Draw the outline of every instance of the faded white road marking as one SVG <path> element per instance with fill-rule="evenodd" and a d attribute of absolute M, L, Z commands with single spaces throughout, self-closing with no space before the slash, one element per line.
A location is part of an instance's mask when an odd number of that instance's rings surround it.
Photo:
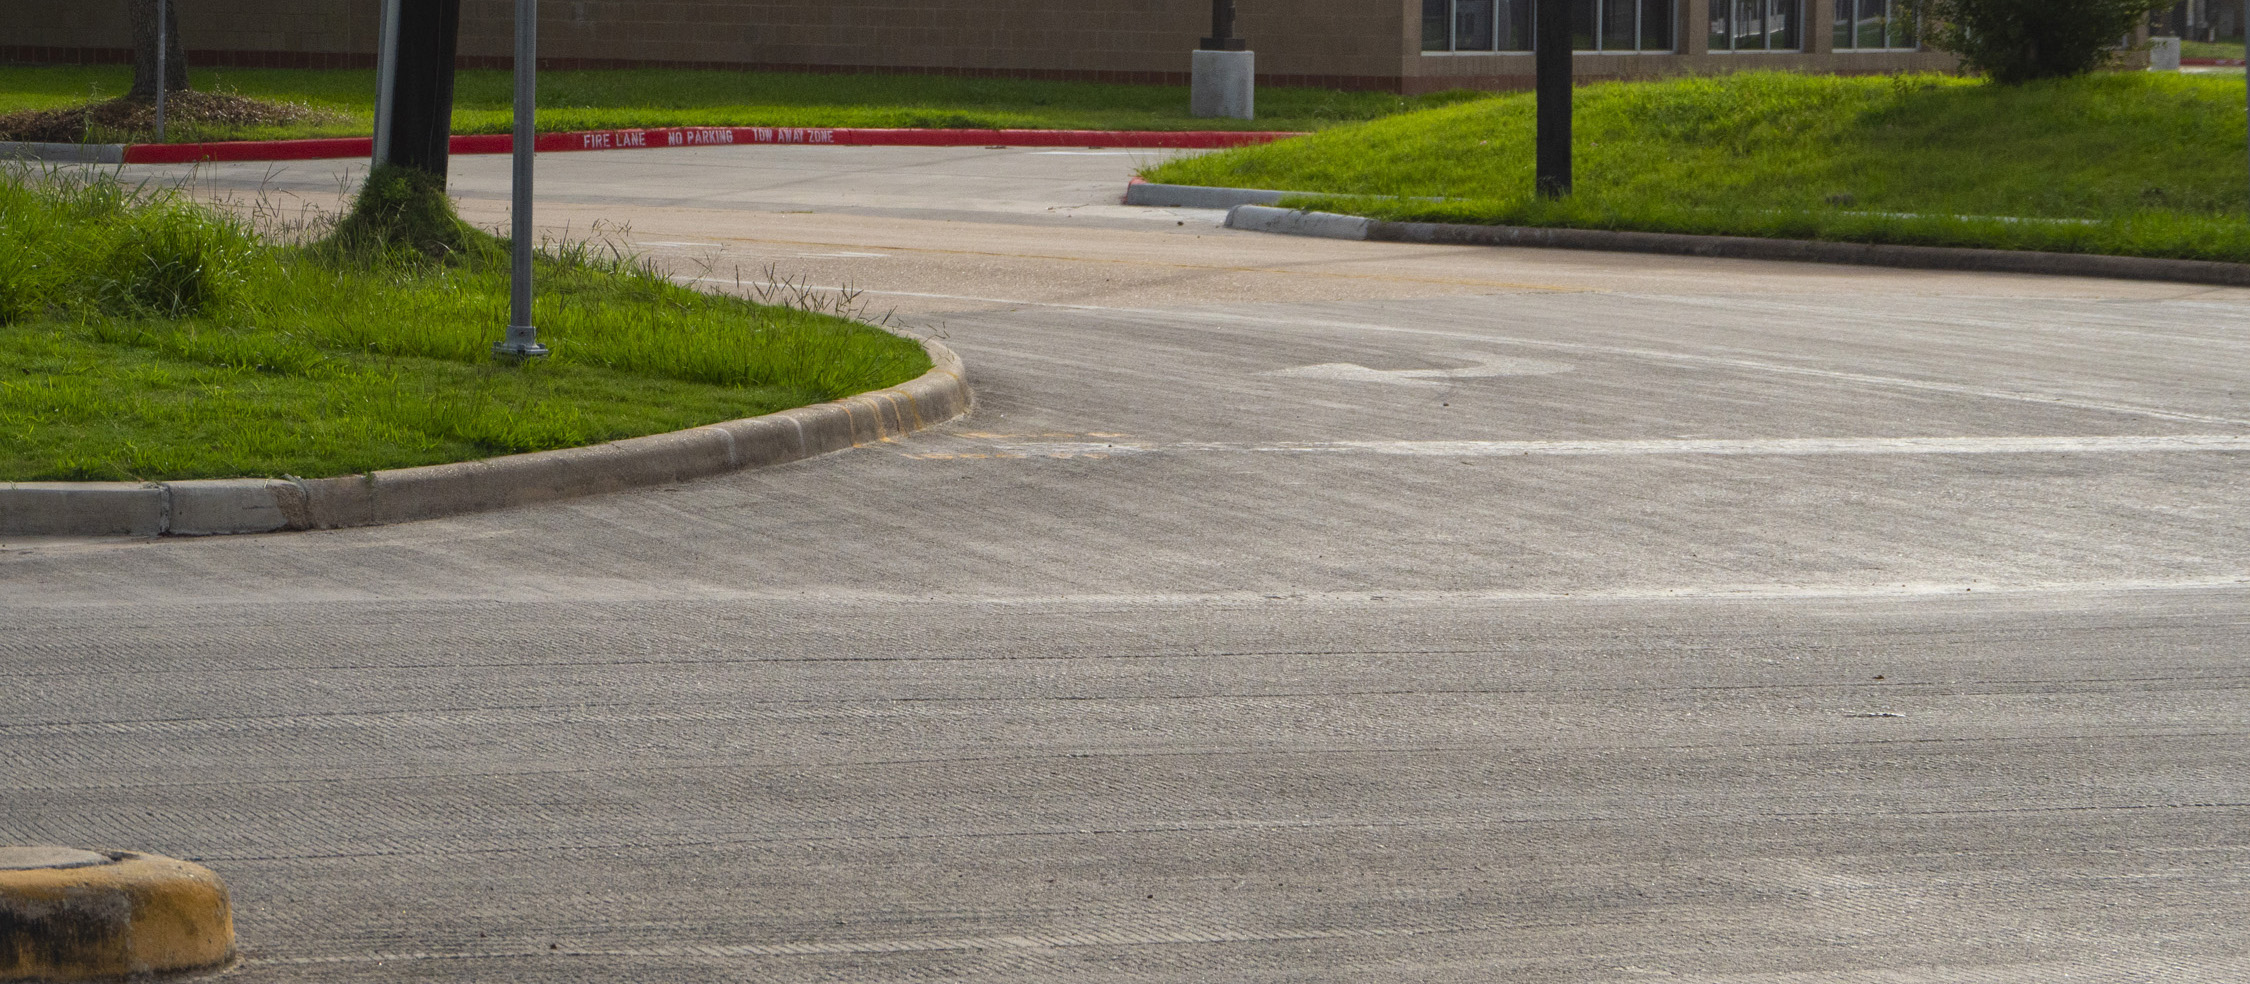
<path fill-rule="evenodd" d="M 1823 378 L 1869 385 L 2115 413 L 2186 422 L 2250 426 L 2250 419 L 2177 412 L 2137 405 L 2081 399 L 2046 393 L 1983 387 L 1725 357 L 1633 347 L 1556 341 L 1470 332 L 1303 318 L 1281 318 L 1213 312 L 1175 312 L 1150 310 L 1145 314 L 1298 328 L 1319 327 L 1444 338 L 1509 346 L 1610 355 L 1647 360 Z"/>
<path fill-rule="evenodd" d="M 1226 323 L 1267 325 L 1296 330 L 1311 327 L 1414 335 L 1500 345 L 1617 356 L 1647 360 L 1821 378 L 1877 386 L 2195 423 L 2250 426 L 2250 418 L 2187 413 L 2139 405 L 2077 398 L 2042 392 L 2002 389 L 1697 354 L 1632 347 L 1567 342 L 1480 333 L 1296 317 L 1289 318 L 1182 309 L 1140 308 L 1073 304 L 965 295 L 808 286 L 809 290 L 971 301 L 1012 306 L 1029 306 Z M 731 278 L 699 277 L 696 281 L 732 284 Z"/>
<path fill-rule="evenodd" d="M 1073 310 L 1116 312 L 1132 310 L 1106 306 L 1069 304 L 979 296 L 819 285 L 788 285 L 809 291 L 972 301 L 1002 305 L 1048 307 Z M 727 277 L 702 276 L 688 279 L 693 282 L 705 282 L 723 284 L 754 285 L 772 287 L 781 285 L 768 281 L 743 281 Z"/>
<path fill-rule="evenodd" d="M 1759 455 L 2075 454 L 2250 452 L 2250 435 L 2189 435 L 1797 438 L 1496 441 L 1347 441 L 1243 443 L 1198 442 L 1141 443 L 1122 441 L 1001 442 L 985 454 L 950 452 L 909 453 L 907 457 L 939 459 L 974 457 L 1052 458 L 1105 457 L 1156 453 L 1208 453 L 1361 454 L 1437 457 Z"/>
<path fill-rule="evenodd" d="M 1352 363 L 1326 363 L 1265 372 L 1260 375 L 1412 386 L 1441 386 L 1437 380 L 1554 374 L 1572 370 L 1569 364 L 1544 360 L 1501 357 L 1459 356 L 1478 364 L 1465 367 L 1444 369 L 1379 370 Z"/>

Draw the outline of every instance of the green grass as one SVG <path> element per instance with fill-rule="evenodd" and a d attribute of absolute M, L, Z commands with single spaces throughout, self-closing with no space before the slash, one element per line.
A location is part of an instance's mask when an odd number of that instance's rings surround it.
<path fill-rule="evenodd" d="M 2232 59 L 2237 60 L 2243 59 L 2245 49 L 2242 41 L 2228 41 L 2210 42 L 2191 40 L 2182 40 L 2182 58 Z"/>
<path fill-rule="evenodd" d="M 1292 199 L 1291 204 L 1393 219 L 1582 227 L 2005 248 L 2250 261 L 2243 79 L 2163 73 L 2111 73 L 2010 88 L 1944 76 L 1850 77 L 1749 73 L 1725 77 L 1592 85 L 1576 93 L 1576 194 L 1558 203 L 1533 198 L 1533 101 L 1528 94 L 1507 95 L 1330 130 L 1295 140 L 1168 162 L 1145 171 L 1150 181 L 1269 188 L 1339 196 L 1398 196 Z"/>
<path fill-rule="evenodd" d="M 896 127 L 1173 130 L 1192 129 L 1310 130 L 1448 102 L 1456 94 L 1408 98 L 1386 93 L 1271 87 L 1258 92 L 1261 119 L 1248 121 L 1190 118 L 1186 87 L 911 76 L 667 70 L 541 72 L 539 126 L 544 131 L 683 126 Z M 371 70 L 198 69 L 191 74 L 195 88 L 307 105 L 342 113 L 342 122 L 307 126 L 216 128 L 166 134 L 171 141 L 363 135 L 371 132 L 376 78 Z M 63 107 L 121 95 L 129 86 L 129 70 L 118 66 L 94 67 L 0 67 L 0 112 Z M 512 129 L 512 74 L 481 70 L 458 73 L 454 122 L 455 133 L 506 133 Z"/>
<path fill-rule="evenodd" d="M 488 353 L 507 321 L 506 255 L 491 249 L 445 264 L 404 253 L 342 257 L 329 250 L 263 243 L 239 222 L 167 194 L 18 171 L 0 175 L 0 481 L 176 479 L 239 476 L 328 476 L 596 443 L 777 411 L 903 382 L 929 369 L 928 358 L 913 341 L 841 317 L 691 292 L 633 262 L 578 244 L 542 254 L 535 322 L 554 357 L 517 366 L 496 361 Z"/>

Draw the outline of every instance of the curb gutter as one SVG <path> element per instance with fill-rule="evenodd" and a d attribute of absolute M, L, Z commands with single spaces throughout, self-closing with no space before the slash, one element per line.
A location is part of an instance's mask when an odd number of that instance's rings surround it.
<path fill-rule="evenodd" d="M 536 152 L 552 152 L 746 145 L 911 146 L 1217 149 L 1267 143 L 1301 134 L 1276 131 L 1141 131 L 982 129 L 742 127 L 687 127 L 540 133 L 533 142 Z M 0 159 L 117 164 L 159 164 L 216 161 L 271 161 L 371 157 L 372 136 L 292 140 L 162 144 L 89 144 L 0 142 Z M 513 152 L 512 134 L 452 135 L 448 152 L 455 154 L 499 154 Z"/>
<path fill-rule="evenodd" d="M 1225 226 L 1235 229 L 1355 240 L 1572 249 L 1966 271 L 2167 281 L 2250 287 L 2250 264 L 2206 261 L 1971 248 L 1873 244 L 1604 230 L 1383 221 L 1333 213 L 1287 209 L 1248 204 L 1230 209 Z"/>
<path fill-rule="evenodd" d="M 230 479 L 148 483 L 0 483 L 0 535 L 218 535 L 392 524 L 678 482 L 745 469 L 769 466 L 899 437 L 955 418 L 969 411 L 973 398 L 961 359 L 936 341 L 924 341 L 934 367 L 925 374 L 899 386 L 773 414 L 597 445 L 324 479 Z"/>

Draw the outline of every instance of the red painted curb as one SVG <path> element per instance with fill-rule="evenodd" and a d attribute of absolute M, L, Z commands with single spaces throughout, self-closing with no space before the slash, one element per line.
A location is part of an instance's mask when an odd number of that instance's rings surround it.
<path fill-rule="evenodd" d="M 538 152 L 551 152 L 723 145 L 955 146 L 1216 149 L 1266 143 L 1300 134 L 1289 132 L 1247 131 L 1121 131 L 1071 130 L 881 129 L 773 127 L 701 127 L 588 131 L 540 134 L 534 144 Z M 373 148 L 370 136 L 298 140 L 126 145 L 123 161 L 134 164 L 185 163 L 208 161 L 279 161 L 370 156 Z M 509 153 L 513 148 L 511 135 L 453 135 L 449 149 L 456 154 Z"/>

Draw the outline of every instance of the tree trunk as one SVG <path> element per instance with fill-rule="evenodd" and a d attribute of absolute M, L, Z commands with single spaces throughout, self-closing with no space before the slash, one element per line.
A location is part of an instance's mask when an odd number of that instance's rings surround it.
<path fill-rule="evenodd" d="M 187 63 L 184 47 L 181 43 L 176 3 L 171 0 L 125 0 L 134 48 L 134 70 L 132 87 L 126 98 L 139 102 L 153 102 L 156 96 L 157 26 L 157 3 L 166 5 L 164 87 L 167 92 L 189 90 Z"/>

